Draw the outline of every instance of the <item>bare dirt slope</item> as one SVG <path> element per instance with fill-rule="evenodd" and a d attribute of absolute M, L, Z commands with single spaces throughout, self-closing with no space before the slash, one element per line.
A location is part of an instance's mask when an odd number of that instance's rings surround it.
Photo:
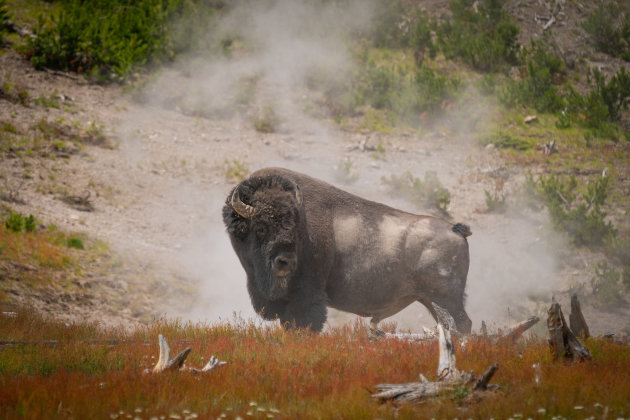
<path fill-rule="evenodd" d="M 93 121 L 115 147 L 88 145 L 57 157 L 6 157 L 0 164 L 0 173 L 6 189 L 18 190 L 22 203 L 9 203 L 14 210 L 35 215 L 43 222 L 107 242 L 116 264 L 98 265 L 99 270 L 81 276 L 80 287 L 58 295 L 54 286 L 43 291 L 27 290 L 4 273 L 1 285 L 15 303 L 31 304 L 52 315 L 72 319 L 85 318 L 103 322 L 132 324 L 162 315 L 212 321 L 253 316 L 246 291 L 244 274 L 232 251 L 220 219 L 222 200 L 237 180 L 226 173 L 240 163 L 251 171 L 266 166 L 283 166 L 317 176 L 363 196 L 416 212 L 427 212 L 402 199 L 391 198 L 381 178 L 408 172 L 422 179 L 426 171 L 434 171 L 451 194 L 450 216 L 473 227 L 467 308 L 477 330 L 482 319 L 497 327 L 545 312 L 554 293 L 567 308 L 567 289 L 590 282 L 594 257 L 568 249 L 561 238 L 548 230 L 544 213 L 512 212 L 499 214 L 487 213 L 484 190 L 494 191 L 500 177 L 505 192 L 518 192 L 524 176 L 519 168 L 507 167 L 495 150 L 477 147 L 473 135 L 475 124 L 492 113 L 490 104 L 471 102 L 465 122 L 444 120 L 423 134 L 389 134 L 358 129 L 344 130 L 330 120 L 313 118 L 303 110 L 316 101 L 316 91 L 290 88 L 267 79 L 262 85 L 268 96 L 283 90 L 279 127 L 274 133 L 259 133 L 248 118 L 236 116 L 189 116 L 170 101 L 168 90 L 185 91 L 197 81 L 176 67 L 164 71 L 146 90 L 152 93 L 140 103 L 117 86 L 98 86 L 79 79 L 36 71 L 13 51 L 0 54 L 0 79 L 26 88 L 30 99 L 25 104 L 0 98 L 0 121 L 9 121 L 27 136 L 38 120 L 88 127 Z M 629 311 L 607 313 L 587 304 L 583 309 L 594 333 L 621 332 L 630 327 Z M 428 313 L 417 304 L 392 319 L 413 330 L 434 324 Z M 94 211 L 84 211 L 64 201 L 63 197 L 87 195 Z M 48 106 L 32 99 L 42 96 L 57 98 L 60 108 Z M 355 318 L 336 312 L 331 318 L 332 324 Z M 350 178 L 338 170 L 344 161 L 352 163 Z M 384 152 L 373 149 L 380 144 Z"/>

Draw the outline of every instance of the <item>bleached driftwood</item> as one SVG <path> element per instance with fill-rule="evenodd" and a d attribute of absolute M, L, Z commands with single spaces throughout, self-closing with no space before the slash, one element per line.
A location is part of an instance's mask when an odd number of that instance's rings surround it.
<path fill-rule="evenodd" d="M 463 385 L 470 385 L 474 383 L 473 390 L 488 389 L 488 383 L 498 368 L 497 364 L 492 365 L 480 378 L 475 384 L 475 375 L 471 372 L 462 372 L 457 369 L 453 343 L 451 338 L 450 329 L 446 326 L 438 323 L 439 347 L 439 359 L 437 372 L 438 380 L 435 382 L 430 382 L 420 373 L 420 382 L 397 384 L 382 384 L 376 385 L 376 389 L 380 391 L 371 396 L 377 400 L 414 401 L 434 396 L 446 391 L 452 391 L 457 387 Z"/>
<path fill-rule="evenodd" d="M 569 318 L 570 323 L 570 327 L 574 334 L 578 337 L 585 339 L 590 337 L 590 332 L 587 324 L 581 310 L 581 306 L 576 294 L 573 294 L 571 298 L 571 312 Z"/>
<path fill-rule="evenodd" d="M 158 339 L 160 351 L 158 361 L 151 372 L 156 373 L 160 373 L 169 370 L 180 370 L 184 369 L 184 363 L 192 348 L 188 347 L 179 353 L 172 359 L 170 357 L 170 348 L 165 338 L 160 333 Z M 189 371 L 196 373 L 208 372 L 227 363 L 219 360 L 212 355 L 209 361 L 202 369 L 194 368 L 188 368 Z"/>
<path fill-rule="evenodd" d="M 587 349 L 574 334 L 566 323 L 559 304 L 553 300 L 548 312 L 547 328 L 548 326 L 550 349 L 555 360 L 561 357 L 570 358 L 579 360 L 590 359 L 591 357 L 590 353 Z"/>

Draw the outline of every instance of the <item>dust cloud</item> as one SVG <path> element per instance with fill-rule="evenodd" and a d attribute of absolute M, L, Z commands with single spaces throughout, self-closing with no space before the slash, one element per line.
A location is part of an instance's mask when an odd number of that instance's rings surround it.
<path fill-rule="evenodd" d="M 371 1 L 317 2 L 283 0 L 279 1 L 245 2 L 228 13 L 208 34 L 219 39 L 230 39 L 230 58 L 215 54 L 204 57 L 187 57 L 163 72 L 144 89 L 143 100 L 150 105 L 177 110 L 187 115 L 228 120 L 230 128 L 214 140 L 220 145 L 225 142 L 226 150 L 244 148 L 261 141 L 250 122 L 265 112 L 272 112 L 280 126 L 274 139 L 283 153 L 246 154 L 251 171 L 267 166 L 283 166 L 329 181 L 355 194 L 414 212 L 423 212 L 404 200 L 390 198 L 382 186 L 381 177 L 408 171 L 421 178 L 427 170 L 434 170 L 447 188 L 453 192 L 451 210 L 455 221 L 470 224 L 474 235 L 469 238 L 471 262 L 467 291 L 467 310 L 476 330 L 482 320 L 499 327 L 525 318 L 537 310 L 535 301 L 542 296 L 549 298 L 556 282 L 556 262 L 542 221 L 523 218 L 516 214 L 498 215 L 484 213 L 484 189 L 492 190 L 488 180 L 472 180 L 465 178 L 479 169 L 474 153 L 483 154 L 472 142 L 477 123 L 488 111 L 486 103 L 471 96 L 460 112 L 468 118 L 435 122 L 435 127 L 447 127 L 447 134 L 438 139 L 423 140 L 421 148 L 431 149 L 392 151 L 385 160 L 376 161 L 365 154 L 352 159 L 360 180 L 345 186 L 335 179 L 332 168 L 348 155 L 343 142 L 349 135 L 315 117 L 309 107 L 317 93 L 309 87 L 323 78 L 340 84 L 352 71 L 353 65 L 346 41 L 349 32 L 365 29 L 370 23 Z M 178 208 L 186 207 L 196 220 L 181 238 L 182 245 L 171 261 L 188 277 L 198 283 L 195 302 L 166 314 L 196 321 L 230 321 L 236 317 L 255 318 L 246 289 L 244 271 L 233 251 L 221 219 L 221 206 L 231 186 L 216 170 L 211 181 L 196 173 L 185 187 L 187 194 L 177 194 Z M 433 326 L 434 322 L 426 309 L 417 303 L 385 321 L 395 321 L 400 328 L 416 331 Z M 331 311 L 330 326 L 353 320 L 357 316 Z M 164 209 L 155 222 L 174 227 L 178 218 Z M 230 156 L 216 151 L 213 164 L 220 164 Z M 127 126 L 134 123 L 131 115 Z M 173 190 L 182 190 L 176 183 Z"/>

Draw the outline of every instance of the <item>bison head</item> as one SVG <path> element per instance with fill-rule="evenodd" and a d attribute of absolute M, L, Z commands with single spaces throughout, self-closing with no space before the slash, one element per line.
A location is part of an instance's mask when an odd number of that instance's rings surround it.
<path fill-rule="evenodd" d="M 250 286 L 255 288 L 261 295 L 270 300 L 279 300 L 287 295 L 291 281 L 297 273 L 301 246 L 299 236 L 302 201 L 300 190 L 294 182 L 281 177 L 250 177 L 234 188 L 228 196 L 223 211 L 223 217 L 234 248 L 248 275 Z"/>

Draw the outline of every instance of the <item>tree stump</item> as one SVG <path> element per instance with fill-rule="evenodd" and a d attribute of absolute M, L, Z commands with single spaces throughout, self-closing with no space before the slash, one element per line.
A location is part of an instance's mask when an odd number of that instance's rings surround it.
<path fill-rule="evenodd" d="M 554 361 L 561 357 L 570 358 L 574 360 L 582 360 L 591 358 L 590 352 L 578 339 L 567 325 L 561 310 L 560 304 L 554 301 L 548 311 L 548 317 L 547 324 L 549 335 L 549 342 Z"/>
<path fill-rule="evenodd" d="M 590 337 L 590 332 L 587 324 L 581 310 L 581 306 L 576 294 L 573 294 L 571 298 L 571 312 L 569 317 L 570 319 L 570 327 L 573 332 L 576 336 L 580 338 L 585 339 Z"/>

